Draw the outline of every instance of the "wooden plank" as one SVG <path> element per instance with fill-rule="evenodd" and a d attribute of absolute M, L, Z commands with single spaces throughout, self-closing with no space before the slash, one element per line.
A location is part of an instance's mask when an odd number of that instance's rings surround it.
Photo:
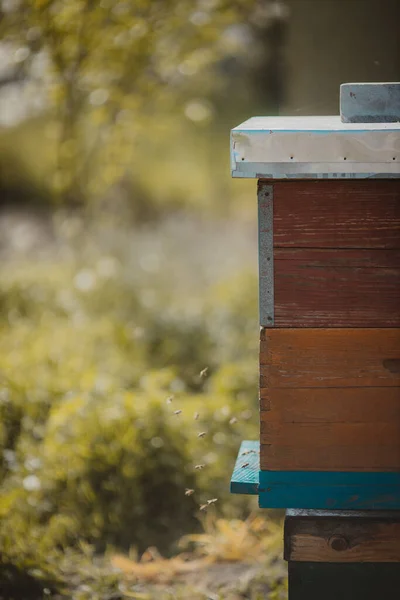
<path fill-rule="evenodd" d="M 340 85 L 340 112 L 342 122 L 351 123 L 381 123 L 400 122 L 400 83 L 346 83 Z"/>
<path fill-rule="evenodd" d="M 355 249 L 310 249 L 274 249 L 274 297 L 275 327 L 400 327 L 400 250 L 369 249 L 365 250 Z"/>
<path fill-rule="evenodd" d="M 274 247 L 343 248 L 400 248 L 400 180 L 388 179 L 386 180 L 350 180 L 346 181 L 330 180 L 280 181 L 274 183 Z M 259 185 L 268 185 L 262 181 Z"/>
<path fill-rule="evenodd" d="M 259 474 L 260 467 L 259 465 L 260 445 L 258 441 L 246 441 L 242 441 L 231 479 L 230 489 L 231 493 L 253 495 L 258 494 Z"/>
<path fill-rule="evenodd" d="M 280 471 L 279 470 L 289 471 L 293 470 L 347 472 L 353 471 L 388 472 L 400 470 L 400 453 L 398 444 L 392 445 L 382 445 L 378 443 L 358 443 L 358 439 L 354 438 L 352 446 L 347 443 L 342 445 L 340 438 L 331 439 L 330 444 L 324 443 L 320 446 L 308 444 L 291 446 L 285 445 L 261 444 L 260 449 L 260 466 L 262 470 Z M 294 506 L 290 504 L 286 506 Z"/>
<path fill-rule="evenodd" d="M 274 294 L 273 290 L 274 284 L 273 247 L 273 232 L 272 228 L 273 212 L 273 186 L 266 186 L 264 185 L 258 194 L 258 212 L 259 234 L 258 238 L 259 254 L 259 316 L 260 324 L 264 324 L 270 326 L 274 326 Z"/>
<path fill-rule="evenodd" d="M 347 512 L 335 511 L 330 513 L 323 511 L 314 511 L 290 510 L 286 513 L 284 532 L 284 558 L 288 561 L 323 562 L 400 562 L 400 512 L 355 511 Z"/>
<path fill-rule="evenodd" d="M 261 421 L 289 423 L 309 423 L 328 422 L 332 423 L 355 422 L 373 423 L 381 421 L 385 422 L 400 422 L 400 387 L 391 388 L 387 387 L 385 389 L 379 388 L 327 388 L 275 389 L 261 388 L 260 395 Z"/>
<path fill-rule="evenodd" d="M 400 329 L 262 329 L 260 347 L 260 387 L 278 388 L 351 387 L 395 387 L 400 385 Z"/>
<path fill-rule="evenodd" d="M 355 443 L 360 446 L 367 445 L 387 446 L 400 455 L 400 421 L 368 423 L 292 423 L 269 422 L 261 420 L 261 443 L 273 446 L 286 446 L 290 448 L 318 448 L 323 445 L 332 446 L 339 444 L 343 447 L 352 447 Z"/>
<path fill-rule="evenodd" d="M 261 383 L 261 469 L 278 470 L 342 471 L 394 471 L 400 468 L 400 329 L 263 329 L 261 333 L 260 357 Z"/>
<path fill-rule="evenodd" d="M 298 471 L 277 471 L 261 470 L 259 476 L 259 507 L 264 508 L 285 508 L 289 507 L 309 509 L 350 510 L 398 510 L 400 506 L 400 472 L 370 472 Z"/>
<path fill-rule="evenodd" d="M 281 268 L 283 272 L 294 264 L 297 269 L 313 267 L 322 269 L 334 267 L 340 268 L 381 269 L 398 269 L 400 266 L 400 250 L 386 249 L 341 249 L 275 248 L 274 259 L 281 262 Z"/>
<path fill-rule="evenodd" d="M 323 563 L 290 561 L 288 566 L 289 582 L 289 600 L 387 600 L 395 598 L 400 587 L 400 566 L 396 563 Z"/>

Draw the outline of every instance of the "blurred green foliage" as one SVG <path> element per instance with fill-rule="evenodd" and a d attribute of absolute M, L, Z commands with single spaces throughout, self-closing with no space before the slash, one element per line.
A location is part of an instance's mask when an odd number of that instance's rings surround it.
<path fill-rule="evenodd" d="M 117 576 L 97 560 L 110 545 L 123 550 L 153 546 L 172 553 L 180 536 L 199 528 L 199 506 L 211 498 L 219 498 L 213 510 L 228 518 L 244 516 L 255 499 L 229 496 L 229 478 L 241 439 L 258 437 L 257 366 L 258 341 L 256 255 L 242 235 L 254 236 L 253 182 L 229 181 L 228 127 L 247 117 L 251 89 L 249 73 L 238 81 L 232 74 L 240 61 L 258 62 L 253 29 L 260 34 L 270 21 L 269 0 L 100 0 L 11 0 L 0 5 L 0 34 L 14 51 L 17 75 L 28 79 L 36 69 L 46 108 L 39 116 L 0 132 L 0 190 L 5 189 L 4 204 L 27 198 L 36 209 L 34 217 L 47 223 L 29 251 L 30 232 L 0 221 L 3 253 L 10 259 L 0 275 L 0 584 L 10 587 L 14 598 L 37 597 L 42 587 L 67 595 L 72 586 L 76 600 L 120 598 Z M 37 211 L 38 201 L 48 205 L 56 198 L 68 206 L 85 203 L 86 212 L 55 212 L 50 219 Z M 230 221 L 233 206 L 241 223 Z M 185 496 L 185 488 L 195 489 L 193 496 Z"/>
<path fill-rule="evenodd" d="M 50 121 L 46 131 L 41 131 L 41 144 L 48 135 L 55 150 L 49 154 L 48 183 L 55 194 L 71 203 L 97 198 L 128 174 L 136 163 L 149 128 L 157 140 L 170 113 L 182 115 L 195 125 L 207 125 L 213 117 L 213 106 L 210 99 L 229 86 L 229 61 L 258 61 L 257 49 L 267 50 L 250 32 L 270 22 L 269 1 L 249 0 L 107 0 L 22 0 L 3 4 L 0 31 L 5 42 L 15 48 L 16 76 L 27 79 L 33 71 L 40 80 L 40 94 L 44 96 Z M 240 99 L 248 97 L 243 80 L 235 91 L 235 108 L 237 116 Z M 222 114 L 230 114 L 230 102 L 224 106 Z"/>
<path fill-rule="evenodd" d="M 0 520 L 0 544 L 3 564 L 42 569 L 58 549 L 79 548 L 84 540 L 101 552 L 109 545 L 128 550 L 130 546 L 143 550 L 152 544 L 167 552 L 181 535 L 197 529 L 200 504 L 215 496 L 219 513 L 239 517 L 249 505 L 246 497 L 229 497 L 229 477 L 241 438 L 257 436 L 257 372 L 256 277 L 254 271 L 226 269 L 222 278 L 204 256 L 190 277 L 183 270 L 192 264 L 181 257 L 186 238 L 197 244 L 190 230 L 177 239 L 166 224 L 135 235 L 124 225 L 86 224 L 76 216 L 64 216 L 55 221 L 56 247 L 48 240 L 41 243 L 49 248 L 43 260 L 14 260 L 1 272 L 0 316 L 0 471 L 1 481 Z M 194 256 L 202 254 L 201 245 L 190 249 Z M 185 487 L 196 491 L 186 498 Z M 175 275 L 164 266 L 174 264 Z M 158 239 L 158 249 L 149 243 Z M 206 377 L 199 375 L 207 367 Z"/>

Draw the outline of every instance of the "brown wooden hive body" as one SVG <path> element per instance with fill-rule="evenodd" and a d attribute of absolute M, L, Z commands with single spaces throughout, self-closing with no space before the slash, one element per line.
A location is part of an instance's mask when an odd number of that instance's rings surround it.
<path fill-rule="evenodd" d="M 259 197 L 272 196 L 273 298 L 274 319 L 262 321 L 260 350 L 261 470 L 341 471 L 399 471 L 400 464 L 400 180 L 330 180 L 259 181 Z M 266 248 L 260 244 L 260 266 Z M 261 288 L 261 305 L 266 301 Z"/>

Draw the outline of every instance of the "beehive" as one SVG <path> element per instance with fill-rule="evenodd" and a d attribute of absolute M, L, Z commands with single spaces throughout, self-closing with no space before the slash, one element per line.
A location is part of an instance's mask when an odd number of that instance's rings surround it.
<path fill-rule="evenodd" d="M 253 118 L 233 130 L 231 140 L 232 176 L 258 178 L 259 234 L 260 345 L 260 436 L 259 459 L 253 443 L 253 462 L 244 468 L 243 450 L 248 447 L 244 441 L 232 482 L 232 491 L 258 493 L 261 507 L 322 508 L 400 508 L 400 112 L 397 103 L 399 86 L 392 85 L 392 107 L 377 103 L 368 108 L 368 98 L 375 100 L 380 88 L 387 96 L 387 86 L 375 87 L 364 103 L 366 88 L 361 88 L 359 112 L 349 103 L 354 87 L 343 86 L 342 117 L 297 117 Z"/>

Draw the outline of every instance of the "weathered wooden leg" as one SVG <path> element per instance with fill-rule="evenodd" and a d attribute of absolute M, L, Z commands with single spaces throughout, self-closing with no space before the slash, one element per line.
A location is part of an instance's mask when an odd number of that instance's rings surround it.
<path fill-rule="evenodd" d="M 288 510 L 286 514 L 284 539 L 285 543 L 285 558 L 289 564 L 289 600 L 384 600 L 398 597 L 400 588 L 400 511 L 338 511 Z"/>

